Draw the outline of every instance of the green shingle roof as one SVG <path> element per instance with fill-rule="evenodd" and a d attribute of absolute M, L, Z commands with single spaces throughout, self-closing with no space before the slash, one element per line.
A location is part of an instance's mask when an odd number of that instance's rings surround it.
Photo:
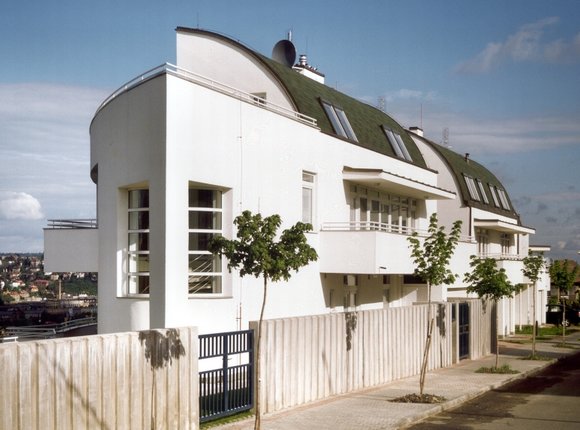
<path fill-rule="evenodd" d="M 463 200 L 466 205 L 498 214 L 515 218 L 519 218 L 510 199 L 506 189 L 495 175 L 482 165 L 471 159 L 461 155 L 445 147 L 425 139 L 441 156 L 445 161 L 456 178 Z M 483 200 L 479 201 L 475 200 L 471 197 L 464 178 L 464 175 L 481 180 L 489 202 L 487 205 Z M 505 191 L 511 210 L 507 210 L 500 207 L 495 206 L 494 201 L 489 188 L 490 185 Z M 482 192 L 478 189 L 478 193 Z"/>

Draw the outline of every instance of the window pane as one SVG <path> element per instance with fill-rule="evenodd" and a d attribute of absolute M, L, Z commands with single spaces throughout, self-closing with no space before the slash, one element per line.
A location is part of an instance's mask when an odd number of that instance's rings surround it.
<path fill-rule="evenodd" d="M 198 272 L 221 272 L 221 258 L 210 254 L 189 254 L 189 273 Z"/>
<path fill-rule="evenodd" d="M 149 272 L 149 254 L 131 254 L 128 256 L 129 260 L 129 273 L 145 272 Z"/>
<path fill-rule="evenodd" d="M 149 190 L 129 190 L 129 208 L 149 208 Z"/>
<path fill-rule="evenodd" d="M 355 134 L 345 113 L 342 109 L 335 107 L 334 108 L 337 114 L 338 118 L 346 133 L 348 138 L 355 141 L 359 141 L 358 140 Z"/>
<path fill-rule="evenodd" d="M 412 159 L 400 135 L 396 133 L 393 133 L 397 141 L 398 145 L 402 152 L 405 159 L 409 161 L 412 161 Z"/>
<path fill-rule="evenodd" d="M 189 233 L 189 251 L 207 251 L 208 249 L 209 242 L 213 237 L 215 233 Z"/>
<path fill-rule="evenodd" d="M 189 207 L 197 207 L 218 208 L 222 208 L 221 201 L 221 192 L 215 190 L 193 189 L 189 189 Z"/>
<path fill-rule="evenodd" d="M 302 172 L 302 180 L 305 182 L 314 183 L 314 174 L 313 174 L 306 172 Z"/>
<path fill-rule="evenodd" d="M 149 229 L 149 211 L 133 211 L 129 213 L 129 230 L 144 230 Z"/>
<path fill-rule="evenodd" d="M 128 243 L 129 251 L 145 251 L 149 250 L 148 233 L 129 233 L 129 239 Z"/>
<path fill-rule="evenodd" d="M 323 103 L 324 109 L 330 121 L 332 126 L 337 134 L 343 137 L 347 137 L 346 131 L 344 129 L 338 118 L 336 113 L 333 107 L 327 103 Z"/>
<path fill-rule="evenodd" d="M 188 285 L 189 294 L 217 293 L 221 293 L 221 276 L 199 275 L 190 275 Z"/>
<path fill-rule="evenodd" d="M 312 223 L 312 189 L 304 187 L 302 189 L 302 222 L 307 223 Z"/>
<path fill-rule="evenodd" d="M 190 211 L 189 214 L 189 229 L 221 230 L 221 212 L 212 212 Z"/>
<path fill-rule="evenodd" d="M 150 280 L 148 275 L 138 275 L 134 276 L 128 276 L 129 288 L 129 294 L 149 294 L 150 290 Z"/>

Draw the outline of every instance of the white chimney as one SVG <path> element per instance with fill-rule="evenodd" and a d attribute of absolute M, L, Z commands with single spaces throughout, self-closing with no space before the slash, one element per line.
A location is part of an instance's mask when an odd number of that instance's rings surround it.
<path fill-rule="evenodd" d="M 298 63 L 293 66 L 294 70 L 303 75 L 320 83 L 324 84 L 325 80 L 325 75 L 319 72 L 316 68 L 309 65 L 306 54 L 300 54 Z"/>
<path fill-rule="evenodd" d="M 410 127 L 409 130 L 410 131 L 416 134 L 421 137 L 423 137 L 423 129 L 415 126 L 416 127 Z"/>

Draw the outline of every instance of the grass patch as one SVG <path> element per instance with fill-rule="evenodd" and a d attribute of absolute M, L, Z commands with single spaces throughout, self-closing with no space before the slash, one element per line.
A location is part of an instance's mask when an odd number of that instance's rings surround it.
<path fill-rule="evenodd" d="M 504 365 L 498 367 L 494 366 L 488 367 L 481 367 L 475 371 L 476 373 L 499 374 L 516 374 L 521 372 L 511 368 L 512 367 L 508 364 L 504 364 Z"/>
<path fill-rule="evenodd" d="M 445 397 L 431 394 L 422 394 L 424 395 L 416 394 L 409 394 L 407 395 L 390 400 L 390 402 L 401 403 L 413 403 L 432 404 L 441 403 L 447 400 Z"/>
<path fill-rule="evenodd" d="M 199 429 L 202 430 L 209 429 L 226 424 L 237 422 L 254 416 L 253 412 L 249 411 L 245 411 L 237 414 L 221 418 L 211 421 L 200 424 Z"/>
<path fill-rule="evenodd" d="M 525 360 L 544 361 L 551 361 L 552 359 L 551 357 L 543 356 L 538 354 L 532 355 L 534 354 L 529 354 L 529 355 L 522 357 L 521 360 Z"/>
<path fill-rule="evenodd" d="M 539 339 L 540 337 L 562 335 L 562 326 L 544 326 L 542 327 L 538 327 L 538 330 L 536 334 L 536 339 Z M 516 334 L 532 335 L 532 325 L 527 325 L 520 328 L 516 327 Z M 571 333 L 580 330 L 579 328 L 575 327 L 566 327 L 566 333 Z"/>

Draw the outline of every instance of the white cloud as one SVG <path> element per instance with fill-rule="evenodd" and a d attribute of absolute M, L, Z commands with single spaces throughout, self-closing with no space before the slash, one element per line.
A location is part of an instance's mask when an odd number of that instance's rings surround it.
<path fill-rule="evenodd" d="M 42 211 L 40 202 L 36 198 L 29 194 L 21 192 L 2 192 L 0 195 L 0 219 L 11 220 L 37 220 L 44 217 Z"/>
<path fill-rule="evenodd" d="M 551 41 L 543 41 L 545 29 L 558 23 L 559 17 L 549 17 L 539 21 L 522 26 L 517 32 L 509 36 L 503 41 L 488 43 L 484 49 L 472 58 L 457 65 L 455 71 L 459 73 L 486 73 L 492 70 L 505 61 L 522 62 L 571 62 L 580 60 L 580 33 L 569 41 L 562 39 Z"/>

